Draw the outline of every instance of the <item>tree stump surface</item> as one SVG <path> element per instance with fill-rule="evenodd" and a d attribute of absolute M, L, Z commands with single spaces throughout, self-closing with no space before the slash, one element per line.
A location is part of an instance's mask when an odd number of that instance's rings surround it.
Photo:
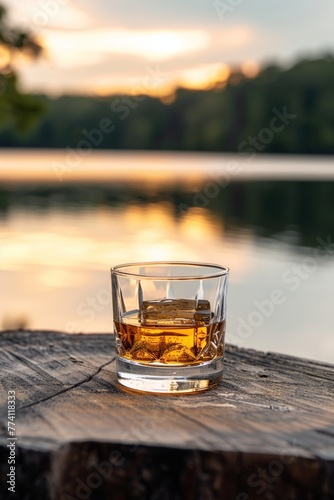
<path fill-rule="evenodd" d="M 0 333 L 0 426 L 0 499 L 41 500 L 126 500 L 151 499 L 155 500 L 268 499 L 334 499 L 334 366 L 288 356 L 227 346 L 225 354 L 224 378 L 220 385 L 210 391 L 184 396 L 164 396 L 136 393 L 124 390 L 116 381 L 114 344 L 112 335 L 69 334 L 43 331 L 11 331 Z M 16 400 L 15 441 L 15 456 L 16 493 L 8 492 L 9 452 L 7 399 L 8 391 L 15 391 Z"/>

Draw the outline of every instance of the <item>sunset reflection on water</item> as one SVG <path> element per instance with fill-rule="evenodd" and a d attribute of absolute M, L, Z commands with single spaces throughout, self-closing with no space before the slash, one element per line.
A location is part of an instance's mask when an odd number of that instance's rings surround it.
<path fill-rule="evenodd" d="M 112 332 L 112 323 L 109 267 L 123 262 L 168 260 L 210 262 L 230 266 L 227 341 L 239 345 L 334 362 L 334 338 L 332 334 L 332 285 L 334 277 L 334 262 L 332 254 L 320 259 L 314 272 L 301 281 L 296 291 L 281 278 L 312 255 L 319 236 L 326 240 L 334 231 L 333 182 L 264 181 L 232 183 L 221 191 L 204 206 L 194 206 L 194 192 L 204 192 L 196 180 L 189 177 L 190 186 L 153 181 L 152 185 L 107 183 L 103 185 L 71 184 L 3 186 L 0 191 L 0 327 L 9 328 L 53 329 L 70 332 Z M 255 303 L 266 301 L 274 289 L 281 289 L 285 301 L 258 325 L 246 331 L 242 326 L 256 308 Z M 190 170 L 193 161 L 188 161 L 186 169 Z M 319 339 L 315 343 L 315 332 L 319 332 Z"/>
<path fill-rule="evenodd" d="M 247 260 L 247 253 L 238 251 L 229 240 L 224 241 L 222 218 L 210 214 L 209 210 L 197 207 L 192 209 L 179 221 L 175 216 L 173 206 L 169 203 L 149 203 L 145 205 L 135 204 L 114 208 L 103 206 L 88 211 L 72 212 L 57 208 L 42 212 L 16 210 L 1 221 L 2 234 L 1 257 L 1 270 L 2 282 L 11 293 L 7 293 L 2 301 L 1 308 L 7 323 L 19 313 L 29 319 L 28 326 L 34 328 L 53 328 L 64 329 L 68 321 L 75 317 L 78 331 L 108 331 L 112 327 L 109 308 L 97 315 L 93 323 L 87 324 L 75 315 L 76 304 L 91 293 L 95 296 L 101 288 L 109 288 L 109 267 L 119 263 L 140 260 L 203 260 L 228 264 L 234 269 L 233 280 L 237 280 Z"/>

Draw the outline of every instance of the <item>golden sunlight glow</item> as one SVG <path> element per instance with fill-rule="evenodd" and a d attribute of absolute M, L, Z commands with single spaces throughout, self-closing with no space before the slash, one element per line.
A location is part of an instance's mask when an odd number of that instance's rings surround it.
<path fill-rule="evenodd" d="M 246 60 L 241 66 L 241 70 L 244 75 L 248 78 L 252 78 L 256 77 L 259 73 L 260 71 L 260 67 L 258 63 L 256 61 L 252 60 Z"/>
<path fill-rule="evenodd" d="M 0 183 L 45 181 L 44 182 L 100 182 L 124 180 L 127 176 L 133 182 L 141 182 L 152 187 L 163 184 L 168 185 L 174 184 L 176 180 L 184 185 L 193 185 L 201 182 L 206 178 L 207 170 L 203 168 L 200 158 L 194 157 L 188 168 L 180 168 L 180 161 L 174 161 L 174 154 L 166 155 L 163 160 L 159 153 L 141 153 L 125 154 L 121 152 L 114 152 L 112 160 L 109 152 L 96 152 L 88 156 L 83 156 L 78 152 L 72 151 L 78 162 L 77 166 L 70 166 L 68 154 L 64 151 L 55 151 L 50 155 L 49 151 L 35 150 L 31 153 L 24 151 L 1 151 L 0 174 Z"/>
<path fill-rule="evenodd" d="M 171 203 L 167 202 L 162 202 L 158 203 L 153 203 L 145 205 L 131 205 L 125 208 L 124 211 L 125 222 L 130 223 L 134 226 L 140 226 L 145 219 L 145 224 L 151 227 L 154 227 L 155 231 L 161 231 L 162 227 L 165 232 L 168 228 L 171 230 L 174 223 L 173 214 L 173 207 Z"/>
<path fill-rule="evenodd" d="M 10 227 L 3 226 L 3 238 L 0 270 L 16 272 L 26 271 L 30 267 L 34 273 L 33 287 L 43 290 L 76 288 L 86 286 L 91 282 L 88 273 L 100 271 L 104 273 L 113 263 L 147 260 L 202 260 L 204 254 L 208 261 L 217 261 L 217 255 L 224 253 L 224 258 L 233 268 L 233 280 L 238 281 L 250 267 L 249 258 L 250 250 L 247 246 L 238 244 L 237 249 L 223 236 L 224 230 L 222 217 L 213 215 L 208 209 L 194 207 L 178 221 L 174 218 L 174 208 L 168 203 L 164 203 L 162 207 L 153 203 L 146 206 L 135 205 L 126 209 L 126 213 L 108 207 L 80 213 L 80 223 L 77 214 L 70 214 L 64 210 L 51 211 L 45 214 L 18 212 L 11 219 Z M 28 271 L 26 284 L 21 279 L 21 291 L 32 284 Z M 252 245 L 251 237 L 247 245 Z"/>
<path fill-rule="evenodd" d="M 226 64 L 220 64 L 219 70 L 218 73 L 218 80 L 221 81 L 226 81 L 230 75 L 231 74 L 231 70 L 229 66 Z"/>
<path fill-rule="evenodd" d="M 255 47 L 261 42 L 259 30 L 247 22 L 222 25 L 217 18 L 212 18 L 212 23 L 205 18 L 202 25 L 192 23 L 190 15 L 179 28 L 174 29 L 174 24 L 166 19 L 159 19 L 153 24 L 155 12 L 146 11 L 153 18 L 148 21 L 143 16 L 145 5 L 138 16 L 135 11 L 131 12 L 121 1 L 102 10 L 92 2 L 53 0 L 47 5 L 48 1 L 30 0 L 10 0 L 9 14 L 18 26 L 28 26 L 44 50 L 41 58 L 29 65 L 26 57 L 20 55 L 13 57 L 11 63 L 20 76 L 20 87 L 24 92 L 43 93 L 56 96 L 66 94 L 107 96 L 116 93 L 143 94 L 157 97 L 167 104 L 173 101 L 178 86 L 200 90 L 224 88 L 231 70 L 223 61 L 243 60 L 247 53 L 257 54 Z M 145 89 L 142 82 L 147 76 L 147 67 L 159 66 L 164 75 L 156 86 Z M 251 79 L 258 72 L 257 64 L 247 60 L 243 66 L 243 74 Z M 0 46 L 0 69 L 8 62 L 9 54 Z"/>
<path fill-rule="evenodd" d="M 138 83 L 138 78 L 113 78 L 113 84 L 110 83 L 110 77 L 108 77 L 106 83 L 104 78 L 89 87 L 89 94 L 105 97 L 115 94 L 144 95 L 160 98 L 167 103 L 172 102 L 175 97 L 175 91 L 179 83 L 170 82 L 164 83 L 155 86 L 142 84 Z"/>
<path fill-rule="evenodd" d="M 220 223 L 217 217 L 213 215 L 205 208 L 194 207 L 189 209 L 185 217 L 180 221 L 180 227 L 182 234 L 190 239 L 194 238 L 203 237 L 204 239 L 217 237 L 217 235 L 221 236 L 222 227 L 217 227 Z"/>
<path fill-rule="evenodd" d="M 184 87 L 190 89 L 208 90 L 224 83 L 225 84 L 231 73 L 229 66 L 223 63 L 217 64 L 209 64 L 201 65 L 188 69 L 176 74 L 173 80 L 162 83 L 156 86 L 147 86 L 138 84 L 138 79 L 130 78 L 113 78 L 113 83 L 110 85 L 110 78 L 102 78 L 90 88 L 90 93 L 102 96 L 108 96 L 112 94 L 123 93 L 127 93 L 132 95 L 145 94 L 160 98 L 166 105 L 171 103 L 175 100 L 177 87 Z"/>
<path fill-rule="evenodd" d="M 84 273 L 80 273 L 75 270 L 74 271 L 70 268 L 66 269 L 57 268 L 53 268 L 45 266 L 41 271 L 38 276 L 38 280 L 40 284 L 48 288 L 66 288 L 70 288 L 74 286 L 78 287 L 82 286 L 86 284 L 85 276 Z"/>
<path fill-rule="evenodd" d="M 85 59 L 86 55 L 91 53 L 106 54 L 130 54 L 139 56 L 149 60 L 165 60 L 179 54 L 198 51 L 207 47 L 210 41 L 210 37 L 208 33 L 202 30 L 167 31 L 151 31 L 120 29 L 115 29 L 111 30 L 93 30 L 60 32 L 51 30 L 45 31 L 43 35 L 44 41 L 43 45 L 47 48 L 51 58 L 61 65 L 64 55 L 75 58 L 77 63 Z"/>
<path fill-rule="evenodd" d="M 11 56 L 10 52 L 6 46 L 0 45 L 0 69 L 7 67 L 8 65 L 11 61 Z"/>
<path fill-rule="evenodd" d="M 180 81 L 179 82 L 181 86 L 192 89 L 198 89 L 202 90 L 209 89 L 214 87 L 218 81 L 226 81 L 230 73 L 230 70 L 228 66 L 223 64 L 211 64 L 207 65 L 204 65 L 184 71 L 181 75 Z"/>
<path fill-rule="evenodd" d="M 0 224 L 1 244 L 0 274 L 4 290 L 10 288 L 13 293 L 4 293 L 2 299 L 3 318 L 14 327 L 20 322 L 33 328 L 44 328 L 52 318 L 52 328 L 71 331 L 93 331 L 109 332 L 110 316 L 110 303 L 103 302 L 103 308 L 92 322 L 77 314 L 78 306 L 89 297 L 96 298 L 102 290 L 104 298 L 110 289 L 108 268 L 122 262 L 153 260 L 185 260 L 202 261 L 204 255 L 207 262 L 228 263 L 233 271 L 231 275 L 234 283 L 243 281 L 253 267 L 252 256 L 259 255 L 250 235 L 247 239 L 236 243 L 223 236 L 222 216 L 212 214 L 209 210 L 194 207 L 180 218 L 176 218 L 174 206 L 168 202 L 145 205 L 139 204 L 128 205 L 124 208 L 103 206 L 80 211 L 70 211 L 66 208 L 50 208 L 42 212 L 23 209 L 14 209 L 10 216 Z"/>

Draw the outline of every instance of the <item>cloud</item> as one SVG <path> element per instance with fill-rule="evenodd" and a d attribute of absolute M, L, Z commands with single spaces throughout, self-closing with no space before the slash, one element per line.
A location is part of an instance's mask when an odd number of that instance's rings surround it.
<path fill-rule="evenodd" d="M 56 93 L 67 92 L 90 92 L 95 89 L 124 85 L 124 91 L 144 76 L 148 64 L 159 63 L 169 73 L 171 82 L 181 78 L 200 82 L 205 81 L 205 73 L 212 74 L 216 65 L 235 65 L 250 60 L 260 63 L 271 61 L 291 62 L 299 55 L 315 54 L 334 49 L 334 31 L 332 27 L 334 4 L 331 0 L 322 0 L 321 5 L 313 0 L 282 0 L 274 5 L 266 0 L 241 1 L 221 19 L 215 9 L 213 0 L 117 0 L 57 0 L 6 0 L 14 21 L 18 23 L 23 21 L 38 33 L 46 48 L 47 57 L 32 66 L 19 66 L 24 89 Z M 53 15 L 49 13 L 46 24 L 35 21 L 45 19 L 46 7 L 50 3 L 56 6 Z"/>
<path fill-rule="evenodd" d="M 87 54 L 133 54 L 147 60 L 165 60 L 177 55 L 200 50 L 208 46 L 210 42 L 210 36 L 207 32 L 198 30 L 178 31 L 150 31 L 120 29 L 116 30 L 101 30 L 67 31 L 62 32 L 49 30 L 43 34 L 43 42 L 48 51 L 52 60 L 58 61 L 61 66 L 63 54 L 72 54 L 74 59 L 80 64 L 80 59 L 84 60 Z"/>
<path fill-rule="evenodd" d="M 236 26 L 225 30 L 216 30 L 209 34 L 204 31 L 188 30 L 170 32 L 115 30 L 109 32 L 104 30 L 97 31 L 61 32 L 50 30 L 44 33 L 44 42 L 48 50 L 49 61 L 41 61 L 35 66 L 33 72 L 31 66 L 21 67 L 21 73 L 26 89 L 40 91 L 47 85 L 48 91 L 57 95 L 62 91 L 80 93 L 99 92 L 128 91 L 139 85 L 147 73 L 148 66 L 157 63 L 168 75 L 164 84 L 167 92 L 178 84 L 186 84 L 191 87 L 191 79 L 201 87 L 214 79 L 214 75 L 219 73 L 219 69 L 226 67 L 225 61 L 228 51 L 239 55 L 243 48 L 247 48 L 257 36 L 246 26 Z"/>
<path fill-rule="evenodd" d="M 132 29 L 173 29 L 202 28 L 220 22 L 211 0 L 144 0 L 140 1 L 136 0 L 95 0 L 94 5 L 95 15 L 98 19 L 101 26 L 108 24 L 111 27 L 118 27 L 125 26 Z M 91 4 L 91 0 L 79 0 L 83 8 L 88 9 Z"/>
<path fill-rule="evenodd" d="M 25 0 L 23 3 L 22 0 L 7 0 L 6 4 L 11 20 L 28 30 L 38 33 L 46 28 L 63 29 L 83 29 L 89 27 L 93 19 L 88 9 L 83 9 L 78 2 L 66 0 Z"/>

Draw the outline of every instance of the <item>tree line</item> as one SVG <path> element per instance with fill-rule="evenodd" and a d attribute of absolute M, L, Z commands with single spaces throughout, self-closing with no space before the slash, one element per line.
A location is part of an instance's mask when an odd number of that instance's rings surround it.
<path fill-rule="evenodd" d="M 288 68 L 283 68 L 273 64 L 263 68 L 255 78 L 248 78 L 237 70 L 233 71 L 226 82 L 220 82 L 209 90 L 192 90 L 180 88 L 167 99 L 152 98 L 146 95 L 114 95 L 106 97 L 63 96 L 56 99 L 46 96 L 23 95 L 17 89 L 17 76 L 13 68 L 12 61 L 16 53 L 23 53 L 33 58 L 38 57 L 42 50 L 32 34 L 8 26 L 6 11 L 0 4 L 0 47 L 8 51 L 8 62 L 0 67 L 0 147 L 63 148 L 79 149 L 81 153 L 88 149 L 120 149 L 237 152 L 250 156 L 258 152 L 302 154 L 334 154 L 334 57 L 329 55 L 316 59 L 305 59 Z"/>
<path fill-rule="evenodd" d="M 220 196 L 216 196 L 205 203 L 199 202 L 198 206 L 204 206 L 208 216 L 215 216 L 221 221 L 224 232 L 234 234 L 238 231 L 249 228 L 260 238 L 274 237 L 278 240 L 288 244 L 314 247 L 318 246 L 320 240 L 328 243 L 333 255 L 334 213 L 334 183 L 318 181 L 274 181 L 231 182 L 223 189 Z M 173 210 L 176 221 L 188 216 L 185 207 L 194 207 L 194 192 L 181 185 L 175 179 L 175 184 L 156 186 L 154 191 L 147 191 L 146 186 L 139 183 L 95 183 L 91 184 L 81 183 L 71 184 L 61 183 L 33 185 L 29 183 L 9 186 L 0 186 L 0 217 L 5 218 L 11 214 L 13 209 L 24 210 L 53 210 L 56 206 L 68 212 L 97 207 L 127 207 L 130 201 L 136 205 L 152 205 L 166 202 Z M 199 192 L 203 192 L 204 186 L 199 186 Z"/>
<path fill-rule="evenodd" d="M 241 73 L 233 72 L 223 89 L 220 85 L 210 90 L 204 91 L 178 88 L 172 101 L 167 103 L 160 99 L 147 96 L 115 95 L 107 97 L 64 96 L 54 99 L 44 96 L 35 96 L 34 103 L 37 110 L 45 109 L 28 133 L 22 134 L 14 120 L 5 122 L 0 130 L 0 147 L 70 148 L 167 150 L 239 152 L 243 154 L 250 154 L 255 151 L 271 153 L 314 154 L 334 154 L 334 59 L 332 55 L 318 59 L 300 61 L 289 68 L 281 68 L 275 65 L 267 66 L 254 78 L 247 78 Z"/>

